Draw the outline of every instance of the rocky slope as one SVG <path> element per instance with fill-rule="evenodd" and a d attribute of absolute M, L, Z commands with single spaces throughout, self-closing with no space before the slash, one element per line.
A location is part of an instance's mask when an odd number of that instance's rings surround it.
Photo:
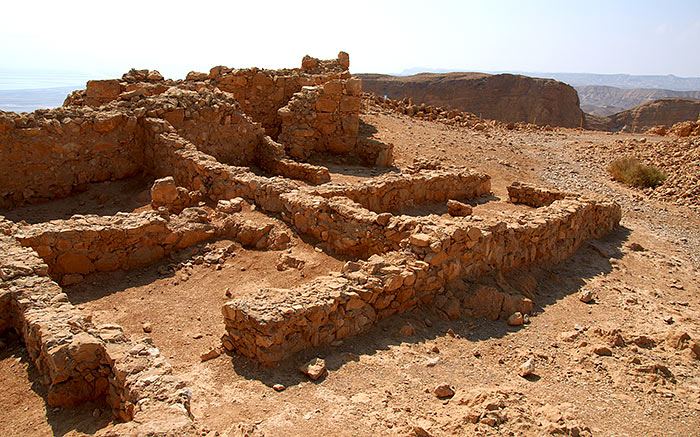
<path fill-rule="evenodd" d="M 578 93 L 581 104 L 581 108 L 587 113 L 599 116 L 607 116 L 647 102 L 664 98 L 687 98 L 700 99 L 700 91 L 679 91 L 664 89 L 641 88 L 629 89 L 625 89 L 609 86 L 601 86 L 592 85 L 588 86 L 574 86 Z"/>
<path fill-rule="evenodd" d="M 599 117 L 586 115 L 586 123 L 588 127 L 599 130 L 635 132 L 642 132 L 654 126 L 662 125 L 668 128 L 679 122 L 697 120 L 700 113 L 700 100 L 685 98 L 665 98 L 642 104 L 606 117 Z"/>
<path fill-rule="evenodd" d="M 407 97 L 413 99 L 414 103 L 447 107 L 473 113 L 484 118 L 510 122 L 533 122 L 537 124 L 567 127 L 579 127 L 583 116 L 576 91 L 566 84 L 549 79 L 537 79 L 524 76 L 507 74 L 491 75 L 480 73 L 452 73 L 438 74 L 424 73 L 412 76 L 400 77 L 375 74 L 362 74 L 358 75 L 363 81 L 363 89 L 381 96 L 386 95 L 391 98 L 399 100 Z"/>

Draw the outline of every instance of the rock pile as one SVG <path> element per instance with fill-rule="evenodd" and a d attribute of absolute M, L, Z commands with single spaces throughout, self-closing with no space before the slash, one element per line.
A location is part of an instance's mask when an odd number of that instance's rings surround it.
<path fill-rule="evenodd" d="M 478 131 L 483 131 L 493 129 L 502 129 L 524 131 L 548 131 L 553 129 L 548 125 L 541 126 L 525 122 L 503 122 L 496 120 L 484 119 L 471 113 L 448 108 L 443 106 L 428 105 L 424 103 L 418 105 L 414 104 L 413 99 L 407 97 L 401 100 L 393 100 L 389 98 L 380 97 L 372 93 L 363 93 L 363 106 L 367 112 L 378 111 L 389 111 L 406 115 L 414 118 L 438 122 L 453 126 L 466 127 Z"/>

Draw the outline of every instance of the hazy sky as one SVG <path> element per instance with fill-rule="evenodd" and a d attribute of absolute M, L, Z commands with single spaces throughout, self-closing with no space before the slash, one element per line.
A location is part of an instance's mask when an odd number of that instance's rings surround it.
<path fill-rule="evenodd" d="M 215 2 L 204 0 L 188 1 L 37 1 L 4 1 L 0 18 L 0 69 L 61 69 L 116 77 L 132 67 L 157 69 L 167 77 L 182 78 L 189 70 L 208 71 L 214 65 L 273 68 L 298 66 L 304 54 L 322 58 L 334 58 L 340 49 L 351 53 L 351 72 L 396 73 L 411 67 L 441 68 L 460 71 L 502 71 L 673 74 L 680 76 L 700 76 L 700 0 L 571 1 L 436 1 L 280 1 L 260 0 Z"/>

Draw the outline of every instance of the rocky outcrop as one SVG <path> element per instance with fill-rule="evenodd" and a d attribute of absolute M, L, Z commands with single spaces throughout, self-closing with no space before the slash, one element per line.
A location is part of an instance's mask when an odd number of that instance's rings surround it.
<path fill-rule="evenodd" d="M 568 85 L 549 79 L 540 79 L 508 74 L 491 75 L 480 73 L 458 73 L 436 74 L 425 73 L 412 76 L 402 77 L 373 74 L 364 74 L 358 75 L 363 81 L 363 89 L 381 96 L 385 95 L 393 99 L 411 98 L 414 102 L 429 105 L 445 106 L 458 110 L 470 112 L 485 118 L 499 120 L 505 122 L 535 122 L 536 124 L 566 127 L 579 127 L 583 116 L 576 91 Z"/>
<path fill-rule="evenodd" d="M 668 129 L 675 124 L 680 122 L 697 120 L 700 113 L 700 100 L 685 98 L 665 98 L 642 104 L 624 111 L 619 112 L 607 117 L 597 117 L 586 114 L 586 125 L 597 130 L 632 132 L 640 133 L 656 126 L 663 126 Z"/>

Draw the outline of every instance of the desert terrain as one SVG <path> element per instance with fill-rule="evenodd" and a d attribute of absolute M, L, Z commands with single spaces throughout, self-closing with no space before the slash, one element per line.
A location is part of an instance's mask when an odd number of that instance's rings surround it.
<path fill-rule="evenodd" d="M 362 163 L 348 153 L 315 153 L 306 157 L 313 169 L 328 168 L 327 185 L 348 187 L 408 171 L 472 170 L 490 175 L 490 193 L 465 202 L 478 220 L 499 220 L 527 214 L 535 208 L 510 201 L 509 189 L 515 181 L 603 199 L 621 207 L 620 223 L 602 237 L 583 241 L 573 255 L 557 262 L 544 259 L 512 269 L 494 269 L 474 277 L 458 279 L 445 285 L 447 295 L 474 284 L 527 296 L 534 306 L 517 319 L 466 306 L 452 311 L 430 302 L 381 319 L 363 332 L 295 352 L 269 363 L 222 346 L 222 337 L 234 333 L 222 316 L 232 299 L 254 299 L 261 289 L 285 290 L 287 297 L 304 286 L 317 287 L 319 278 L 344 272 L 364 258 L 316 235 L 282 213 L 269 212 L 263 202 L 244 199 L 235 215 L 240 223 L 255 223 L 234 233 L 219 232 L 138 266 L 81 273 L 49 270 L 77 315 L 97 327 L 119 325 L 134 356 L 157 348 L 179 393 L 186 390 L 189 433 L 207 436 L 341 435 L 453 436 L 458 435 L 685 436 L 700 435 L 700 196 L 700 138 L 621 133 L 476 120 L 460 123 L 446 117 L 421 117 L 404 114 L 370 95 L 363 94 L 356 135 L 381 144 L 393 144 L 393 162 L 390 166 Z M 113 405 L 100 398 L 74 406 L 52 406 L 52 396 L 20 333 L 7 328 L 0 344 L 0 374 L 4 383 L 0 396 L 0 435 L 124 435 L 133 432 L 112 414 Z M 63 198 L 5 206 L 0 212 L 12 234 L 36 246 L 28 230 L 75 216 L 119 217 L 119 213 L 157 213 L 152 185 L 157 176 L 140 170 L 122 179 L 86 183 Z M 670 177 L 659 187 L 639 190 L 612 180 L 606 167 L 623 153 L 657 166 Z M 401 216 L 439 225 L 454 219 L 443 200 L 401 209 Z M 212 227 L 228 219 L 220 204 L 206 197 L 195 204 L 212 217 Z M 286 129 L 267 119 L 261 126 L 282 142 Z M 171 416 L 139 416 L 140 401 L 135 403 L 134 422 L 139 425 Z M 209 141 L 185 125 L 177 131 L 192 141 Z M 302 373 L 299 368 L 316 358 L 324 361 L 321 370 Z M 273 172 L 262 163 L 250 166 L 258 178 Z M 270 237 L 246 239 L 244 232 L 256 233 L 262 225 Z M 171 396 L 166 389 L 147 395 L 145 413 L 150 399 Z M 198 92 L 223 108 L 227 98 Z M 321 188 L 307 177 L 298 190 Z M 227 153 L 209 144 L 211 154 L 219 158 Z"/>

